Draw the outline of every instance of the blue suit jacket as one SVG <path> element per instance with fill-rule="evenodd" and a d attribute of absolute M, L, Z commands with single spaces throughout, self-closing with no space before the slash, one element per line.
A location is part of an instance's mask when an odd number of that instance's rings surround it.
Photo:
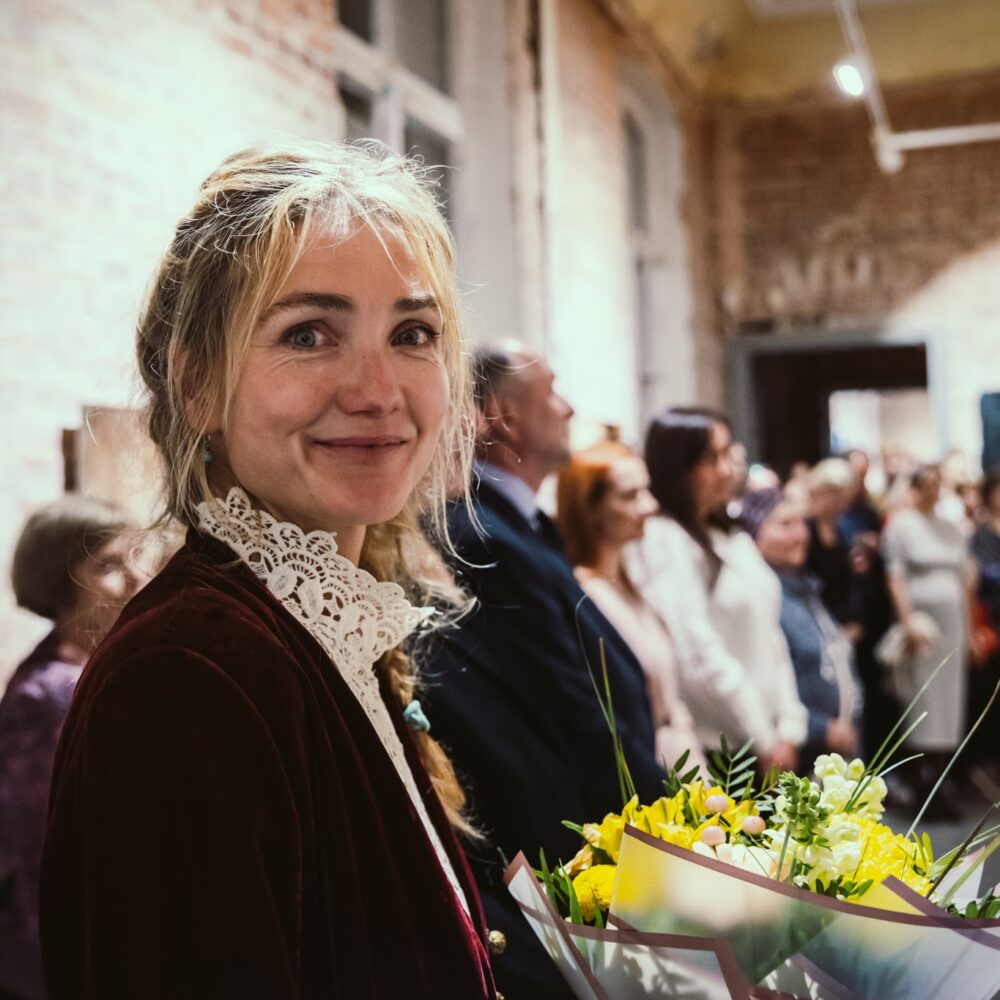
<path fill-rule="evenodd" d="M 510 860 L 522 849 L 534 865 L 543 847 L 550 862 L 572 857 L 580 845 L 579 836 L 562 826 L 562 820 L 597 821 L 622 806 L 610 735 L 588 672 L 588 660 L 599 683 L 601 674 L 600 644 L 603 640 L 618 729 L 637 789 L 644 802 L 662 794 L 662 772 L 655 758 L 653 727 L 642 668 L 624 641 L 583 592 L 557 542 L 532 528 L 514 506 L 486 482 L 478 487 L 475 506 L 486 536 L 479 535 L 462 504 L 454 506 L 448 522 L 453 540 L 465 563 L 452 563 L 461 583 L 480 600 L 474 613 L 436 641 L 423 665 L 429 686 L 425 696 L 434 735 L 446 745 L 470 794 L 474 817 L 487 836 L 486 843 L 468 847 L 491 927 L 505 930 L 509 941 L 508 953 L 494 960 L 498 986 L 511 998 L 570 996 L 503 887 L 500 851 Z"/>

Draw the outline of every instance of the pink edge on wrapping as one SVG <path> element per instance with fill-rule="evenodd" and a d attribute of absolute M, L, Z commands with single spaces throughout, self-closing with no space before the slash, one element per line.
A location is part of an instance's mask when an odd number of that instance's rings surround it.
<path fill-rule="evenodd" d="M 1000 951 L 1000 939 L 982 931 L 990 929 L 1000 929 L 1000 920 L 970 919 L 949 916 L 945 911 L 894 876 L 890 876 L 881 883 L 885 888 L 916 909 L 920 910 L 934 925 L 958 930 L 975 943 Z M 961 925 L 955 929 L 955 921 Z"/>
<path fill-rule="evenodd" d="M 586 925 L 574 925 L 573 934 L 587 939 L 645 946 L 711 952 L 716 956 L 725 984 L 732 1000 L 754 1000 L 759 994 L 753 993 L 744 976 L 729 942 L 722 938 L 643 932 L 625 925 L 614 929 L 600 929 Z M 600 1000 L 610 1000 L 572 939 L 567 929 L 565 920 L 558 914 L 547 895 L 539 885 L 533 869 L 523 853 L 519 852 L 504 873 L 504 882 L 507 887 L 518 872 L 527 870 L 541 902 L 562 935 L 588 983 Z M 766 1000 L 796 1000 L 768 990 Z"/>
<path fill-rule="evenodd" d="M 791 961 L 811 979 L 833 996 L 848 1000 L 858 997 L 857 993 L 849 989 L 802 955 L 798 954 L 792 957 Z"/>
<path fill-rule="evenodd" d="M 690 863 L 716 872 L 787 896 L 803 903 L 843 913 L 896 923 L 918 926 L 947 928 L 964 934 L 977 929 L 1000 929 L 1000 919 L 988 920 L 981 919 L 973 920 L 949 916 L 935 904 L 924 899 L 897 880 L 901 887 L 923 902 L 921 910 L 929 915 L 906 914 L 894 912 L 858 903 L 841 901 L 739 868 L 719 860 L 706 857 L 691 850 L 667 843 L 630 825 L 626 825 L 623 836 L 632 837 L 660 851 Z M 992 946 L 996 946 L 995 939 L 989 937 Z M 909 895 L 903 897 L 909 902 L 913 901 Z M 888 878 L 883 884 L 891 887 Z"/>
<path fill-rule="evenodd" d="M 564 922 L 553 906 L 547 894 L 539 888 L 534 871 L 523 852 L 519 852 L 504 874 L 504 883 L 508 888 L 511 881 L 519 871 L 527 870 L 532 883 L 536 887 L 540 901 L 563 937 L 566 945 L 576 961 L 581 972 L 599 1000 L 610 1000 L 591 970 L 590 966 L 579 951 L 565 927 Z"/>

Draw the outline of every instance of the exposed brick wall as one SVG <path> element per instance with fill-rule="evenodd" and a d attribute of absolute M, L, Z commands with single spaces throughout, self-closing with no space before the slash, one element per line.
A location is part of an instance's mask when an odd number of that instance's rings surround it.
<path fill-rule="evenodd" d="M 715 280 L 718 266 L 717 229 L 715 223 L 717 208 L 716 162 L 714 156 L 714 123 L 701 109 L 685 109 L 679 120 L 684 138 L 685 171 L 682 213 L 688 238 L 687 259 L 692 299 L 691 335 L 694 351 L 694 381 L 697 388 L 692 402 L 725 409 L 723 370 L 724 340 Z"/>
<path fill-rule="evenodd" d="M 925 334 L 940 341 L 947 362 L 936 372 L 948 401 L 948 445 L 962 447 L 975 460 L 980 444 L 976 409 L 981 391 L 1000 388 L 1000 307 L 996 263 L 1000 239 L 1000 142 L 982 143 L 909 152 L 901 172 L 887 176 L 878 171 L 869 140 L 869 124 L 863 105 L 834 99 L 754 107 L 728 105 L 717 108 L 712 126 L 715 150 L 716 289 L 729 333 L 882 328 Z M 893 128 L 900 130 L 1000 121 L 1000 73 L 961 80 L 889 90 L 885 95 Z"/>
<path fill-rule="evenodd" d="M 6 578 L 10 551 L 27 512 L 62 493 L 60 428 L 79 425 L 82 405 L 129 405 L 137 398 L 132 355 L 133 324 L 144 287 L 178 217 L 188 208 L 200 180 L 229 152 L 277 132 L 331 137 L 341 128 L 333 78 L 333 5 L 327 0 L 216 0 L 130 0 L 124 3 L 82 3 L 77 0 L 13 0 L 0 6 L 0 88 L 3 92 L 4 191 L 0 211 L 0 256 L 5 288 L 0 303 L 0 398 L 5 413 L 0 443 L 0 570 Z M 0 679 L 45 625 L 15 608 L 5 579 L 0 589 Z"/>
<path fill-rule="evenodd" d="M 880 319 L 907 301 L 952 261 L 1000 238 L 1000 143 L 983 143 L 910 152 L 900 173 L 886 176 L 879 171 L 870 147 L 868 119 L 861 103 L 832 102 L 771 109 L 723 110 L 724 136 L 719 155 L 738 203 L 738 228 L 727 228 L 723 219 L 722 241 L 736 241 L 724 279 L 732 297 L 732 317 L 737 326 L 756 328 L 818 322 L 831 325 L 845 318 Z M 1000 120 L 1000 76 L 886 93 L 893 128 L 904 130 Z"/>

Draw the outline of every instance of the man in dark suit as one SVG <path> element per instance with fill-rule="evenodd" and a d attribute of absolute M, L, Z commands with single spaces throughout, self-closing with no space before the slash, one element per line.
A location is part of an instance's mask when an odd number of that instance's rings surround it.
<path fill-rule="evenodd" d="M 602 639 L 619 735 L 640 797 L 647 802 L 662 794 L 662 772 L 655 759 L 653 726 L 641 667 L 628 647 L 579 587 L 549 518 L 539 510 L 534 497 L 543 480 L 568 460 L 571 407 L 555 390 L 553 374 L 543 360 L 518 351 L 493 351 L 476 355 L 477 392 L 482 425 L 473 501 L 482 532 L 475 526 L 464 503 L 455 503 L 449 519 L 450 535 L 461 560 L 450 559 L 459 582 L 479 600 L 476 610 L 436 642 L 425 661 L 428 711 L 434 733 L 447 746 L 469 792 L 473 816 L 485 840 L 467 847 L 484 900 L 489 927 L 506 933 L 508 950 L 493 960 L 498 987 L 512 1000 L 552 999 L 572 996 L 503 887 L 501 853 L 510 860 L 522 849 L 534 865 L 543 847 L 550 862 L 569 860 L 579 847 L 579 837 L 561 825 L 563 820 L 596 821 L 623 806 L 610 734 L 587 665 L 600 684 Z"/>

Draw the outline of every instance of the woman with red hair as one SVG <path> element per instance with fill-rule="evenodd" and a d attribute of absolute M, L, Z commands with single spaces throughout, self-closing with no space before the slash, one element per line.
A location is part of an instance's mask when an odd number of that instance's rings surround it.
<path fill-rule="evenodd" d="M 638 591 L 627 570 L 625 556 L 627 545 L 642 539 L 646 520 L 659 509 L 648 488 L 649 477 L 643 460 L 627 447 L 615 442 L 606 442 L 574 454 L 569 463 L 560 470 L 557 491 L 557 522 L 568 555 L 582 588 L 631 647 L 646 675 L 656 735 L 656 754 L 670 767 L 685 750 L 690 750 L 695 762 L 702 758 L 690 713 L 679 697 L 673 642 L 664 621 Z"/>

